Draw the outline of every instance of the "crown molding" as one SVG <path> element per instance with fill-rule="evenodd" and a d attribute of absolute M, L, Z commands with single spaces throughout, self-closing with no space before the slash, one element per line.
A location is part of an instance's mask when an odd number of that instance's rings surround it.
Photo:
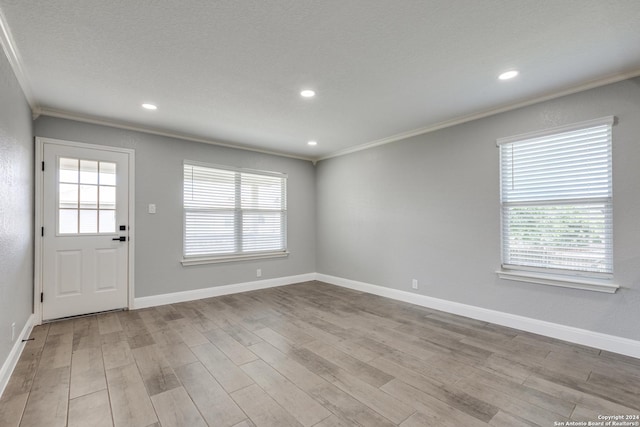
<path fill-rule="evenodd" d="M 130 123 L 106 119 L 85 115 L 54 109 L 42 107 L 38 110 L 40 115 L 76 121 L 86 123 L 110 127 L 178 139 L 202 143 L 224 147 L 283 157 L 313 162 L 315 163 L 313 158 L 295 155 L 283 152 L 267 150 L 237 144 L 221 142 L 211 139 L 203 138 L 177 132 L 174 132 L 137 125 Z"/>
<path fill-rule="evenodd" d="M 629 79 L 640 76 L 640 68 L 629 72 L 616 74 L 594 80 L 560 91 L 533 98 L 523 101 L 512 103 L 495 108 L 464 116 L 444 121 L 431 125 L 358 145 L 334 152 L 316 159 L 318 161 L 338 157 L 406 139 L 468 122 L 550 100 Z"/>
<path fill-rule="evenodd" d="M 26 99 L 32 111 L 33 119 L 37 118 L 40 112 L 40 107 L 36 100 L 22 60 L 10 31 L 8 24 L 2 10 L 0 10 L 0 43 L 10 65 Z"/>

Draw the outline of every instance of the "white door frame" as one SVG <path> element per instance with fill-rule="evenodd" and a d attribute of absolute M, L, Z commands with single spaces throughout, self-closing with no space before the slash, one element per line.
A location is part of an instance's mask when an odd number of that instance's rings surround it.
<path fill-rule="evenodd" d="M 42 274 L 43 252 L 43 245 L 41 232 L 43 225 L 44 208 L 43 204 L 44 186 L 44 174 L 42 170 L 42 164 L 44 156 L 44 145 L 48 143 L 58 145 L 118 152 L 129 154 L 129 177 L 128 224 L 129 228 L 128 233 L 129 237 L 128 264 L 128 300 L 127 305 L 129 309 L 134 309 L 134 287 L 135 227 L 135 150 L 123 148 L 46 138 L 35 137 L 35 192 L 34 271 L 34 288 L 33 301 L 35 324 L 42 324 L 42 304 L 40 296 L 43 291 Z"/>

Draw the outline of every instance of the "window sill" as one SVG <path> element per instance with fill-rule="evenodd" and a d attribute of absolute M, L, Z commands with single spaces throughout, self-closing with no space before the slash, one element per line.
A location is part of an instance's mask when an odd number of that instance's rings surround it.
<path fill-rule="evenodd" d="M 508 280 L 540 284 L 545 285 L 585 290 L 614 294 L 620 286 L 612 283 L 610 280 L 593 279 L 575 276 L 568 276 L 553 274 L 524 271 L 504 270 L 495 271 L 499 278 Z"/>
<path fill-rule="evenodd" d="M 255 254 L 231 255 L 226 256 L 204 257 L 184 258 L 180 261 L 183 266 L 187 266 L 209 264 L 243 261 L 263 259 L 276 258 L 288 257 L 289 253 L 287 250 L 283 252 L 259 253 Z"/>

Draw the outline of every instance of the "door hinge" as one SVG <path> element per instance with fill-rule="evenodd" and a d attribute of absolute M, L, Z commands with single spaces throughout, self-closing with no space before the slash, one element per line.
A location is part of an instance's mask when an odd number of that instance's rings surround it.
<path fill-rule="evenodd" d="M 45 169 L 45 163 L 46 162 L 42 161 L 41 166 L 42 171 L 46 170 Z"/>
<path fill-rule="evenodd" d="M 40 298 L 40 302 L 43 303 L 43 295 L 45 295 L 41 292 Z"/>
<path fill-rule="evenodd" d="M 44 227 L 41 227 L 41 235 L 43 238 L 44 234 Z"/>

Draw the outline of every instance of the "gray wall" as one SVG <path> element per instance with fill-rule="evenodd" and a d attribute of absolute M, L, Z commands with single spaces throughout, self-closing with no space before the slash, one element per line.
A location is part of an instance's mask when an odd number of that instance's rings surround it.
<path fill-rule="evenodd" d="M 640 339 L 640 191 L 640 79 L 634 79 L 553 100 L 345 156 L 319 162 L 317 169 L 318 242 L 317 251 L 318 272 L 443 299 L 633 339 Z M 613 295 L 497 279 L 495 272 L 500 266 L 500 243 L 499 174 L 497 138 L 601 117 L 617 115 L 619 122 L 613 129 L 615 281 L 624 287 Z M 411 291 L 412 278 L 419 279 L 419 291 Z"/>
<path fill-rule="evenodd" d="M 39 117 L 35 123 L 35 136 L 136 149 L 136 166 L 135 173 L 136 223 L 135 240 L 135 296 L 141 297 L 314 272 L 315 268 L 315 170 L 311 162 L 275 156 L 170 138 L 114 128 L 49 117 Z M 184 159 L 231 166 L 288 173 L 288 248 L 291 253 L 288 258 L 270 259 L 184 267 L 180 263 L 182 252 L 183 213 L 182 208 L 182 179 Z M 147 214 L 147 206 L 151 203 L 157 204 L 157 214 Z M 256 278 L 256 268 L 262 268 L 262 279 Z"/>
<path fill-rule="evenodd" d="M 4 54 L 0 50 L 0 367 L 4 363 L 14 343 L 10 341 L 11 324 L 15 322 L 16 340 L 32 312 L 33 278 L 33 196 L 34 190 L 33 179 L 34 149 L 31 112 L 22 91 Z"/>

